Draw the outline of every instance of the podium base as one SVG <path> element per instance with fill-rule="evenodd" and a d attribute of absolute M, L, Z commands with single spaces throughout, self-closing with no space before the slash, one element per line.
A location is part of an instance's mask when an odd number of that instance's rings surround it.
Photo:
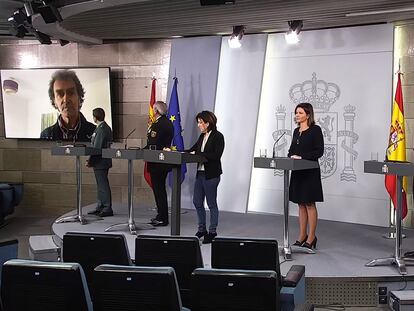
<path fill-rule="evenodd" d="M 372 260 L 366 264 L 364 265 L 368 267 L 379 266 L 396 265 L 398 268 L 399 272 L 402 276 L 407 274 L 406 265 L 414 265 L 414 261 L 410 258 L 400 257 L 402 258 L 393 257 L 389 257 L 387 258 L 380 258 Z"/>
<path fill-rule="evenodd" d="M 112 230 L 116 230 L 114 229 L 120 227 L 128 227 L 131 235 L 136 235 L 138 230 L 150 230 L 155 229 L 155 227 L 151 225 L 147 224 L 138 224 L 138 225 L 134 222 L 130 223 L 123 223 L 115 224 L 110 226 L 103 231 L 108 232 Z"/>
<path fill-rule="evenodd" d="M 396 233 L 394 232 L 389 232 L 385 234 L 382 237 L 386 239 L 395 239 L 396 237 Z M 403 239 L 407 237 L 406 236 L 405 234 L 402 234 L 402 237 Z"/>
<path fill-rule="evenodd" d="M 88 216 L 82 215 L 71 215 L 73 216 L 68 216 L 60 218 L 55 221 L 56 224 L 70 222 L 78 222 L 82 225 L 84 225 L 91 221 L 102 220 L 103 218 L 97 216 L 89 215 Z"/>

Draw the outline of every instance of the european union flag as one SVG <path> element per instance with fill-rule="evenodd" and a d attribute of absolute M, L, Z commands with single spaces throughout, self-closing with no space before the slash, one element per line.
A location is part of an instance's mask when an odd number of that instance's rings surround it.
<path fill-rule="evenodd" d="M 178 79 L 175 77 L 170 99 L 168 113 L 168 119 L 172 122 L 174 129 L 174 134 L 172 144 L 172 150 L 183 151 L 184 149 L 184 145 L 182 133 L 181 121 L 179 105 L 178 97 L 177 88 Z M 187 171 L 186 165 L 185 164 L 181 166 L 181 182 L 183 182 L 185 175 Z M 169 178 L 170 184 L 171 186 L 171 178 Z"/>

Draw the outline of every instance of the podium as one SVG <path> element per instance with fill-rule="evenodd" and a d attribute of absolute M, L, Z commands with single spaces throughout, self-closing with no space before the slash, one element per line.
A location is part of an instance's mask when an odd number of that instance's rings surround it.
<path fill-rule="evenodd" d="M 153 226 L 145 224 L 140 224 L 139 226 L 135 223 L 133 209 L 133 197 L 134 185 L 133 162 L 134 160 L 143 159 L 143 150 L 137 149 L 116 149 L 106 148 L 102 150 L 102 157 L 106 158 L 123 159 L 128 160 L 128 222 L 115 224 L 105 229 L 105 232 L 107 232 L 118 227 L 123 227 L 128 226 L 130 233 L 134 235 L 137 234 L 137 230 L 155 229 Z"/>
<path fill-rule="evenodd" d="M 302 247 L 290 246 L 289 241 L 289 230 L 288 226 L 289 222 L 289 189 L 290 171 L 299 170 L 304 170 L 308 169 L 319 168 L 319 164 L 317 161 L 313 161 L 301 159 L 294 159 L 286 157 L 267 158 L 263 157 L 254 157 L 254 168 L 275 169 L 284 170 L 284 236 L 283 249 L 282 251 L 283 255 L 286 260 L 292 260 L 291 256 L 292 252 L 302 252 L 314 254 L 315 252 L 311 249 L 306 248 Z"/>
<path fill-rule="evenodd" d="M 180 228 L 181 194 L 181 164 L 190 163 L 199 163 L 206 162 L 205 158 L 199 155 L 192 154 L 183 152 L 172 151 L 156 150 L 149 150 L 145 149 L 143 155 L 144 153 L 144 161 L 155 163 L 159 163 L 168 164 L 172 166 L 172 175 L 173 183 L 172 187 L 171 206 L 171 235 L 180 235 Z"/>
<path fill-rule="evenodd" d="M 364 172 L 367 173 L 387 175 L 396 175 L 397 202 L 396 213 L 396 218 L 395 223 L 396 231 L 394 255 L 391 257 L 381 258 L 375 259 L 367 263 L 366 266 L 396 265 L 398 266 L 399 273 L 402 275 L 407 275 L 406 265 L 412 265 L 414 262 L 411 258 L 404 258 L 401 254 L 402 230 L 402 182 L 404 176 L 414 176 L 414 164 L 406 162 L 392 162 L 370 161 L 364 161 Z"/>
<path fill-rule="evenodd" d="M 100 155 L 101 153 L 101 149 L 95 148 L 88 146 L 74 146 L 69 145 L 65 146 L 56 146 L 52 147 L 51 151 L 52 155 L 61 156 L 76 156 L 76 170 L 77 192 L 77 200 L 76 204 L 77 210 L 77 215 L 63 217 L 56 220 L 55 223 L 72 222 L 79 222 L 83 225 L 87 223 L 89 219 L 99 220 L 103 218 L 95 216 L 85 216 L 82 214 L 81 197 L 81 193 L 82 175 L 81 177 L 82 169 L 80 158 L 81 156 Z"/>

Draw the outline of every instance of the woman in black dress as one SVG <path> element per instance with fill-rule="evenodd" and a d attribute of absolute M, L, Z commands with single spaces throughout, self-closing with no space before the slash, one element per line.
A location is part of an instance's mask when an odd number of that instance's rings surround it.
<path fill-rule="evenodd" d="M 323 202 L 323 193 L 322 189 L 320 168 L 292 171 L 289 190 L 289 200 L 299 205 L 299 221 L 300 231 L 298 240 L 293 245 L 301 246 L 309 248 L 316 247 L 317 239 L 315 234 L 317 223 L 317 211 L 315 202 Z M 324 154 L 324 146 L 323 135 L 320 127 L 315 124 L 313 108 L 311 104 L 307 103 L 299 103 L 295 109 L 295 119 L 298 126 L 294 131 L 290 148 L 289 149 L 288 157 L 295 159 L 304 159 L 313 161 L 317 161 Z M 309 225 L 309 231 L 306 230 Z"/>

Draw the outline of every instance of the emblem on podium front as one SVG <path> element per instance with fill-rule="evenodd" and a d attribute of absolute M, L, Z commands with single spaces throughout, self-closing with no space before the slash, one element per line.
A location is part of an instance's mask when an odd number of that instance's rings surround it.
<path fill-rule="evenodd" d="M 116 157 L 119 158 L 123 155 L 122 154 L 120 150 L 117 150 L 115 154 Z"/>
<path fill-rule="evenodd" d="M 159 159 L 160 161 L 164 161 L 165 159 L 165 157 L 163 153 L 161 152 L 159 155 Z"/>
<path fill-rule="evenodd" d="M 65 154 L 70 154 L 71 152 L 70 148 L 68 146 L 65 150 Z"/>

